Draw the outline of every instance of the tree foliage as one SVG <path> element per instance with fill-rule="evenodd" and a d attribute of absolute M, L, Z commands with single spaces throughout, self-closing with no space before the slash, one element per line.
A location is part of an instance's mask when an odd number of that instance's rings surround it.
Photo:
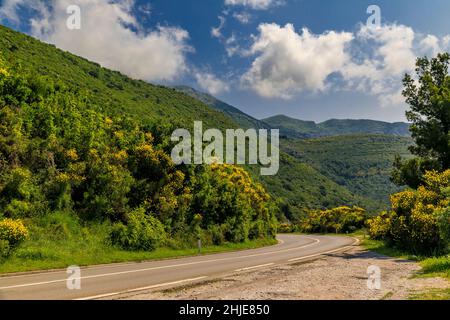
<path fill-rule="evenodd" d="M 411 160 L 404 162 L 397 160 L 395 164 L 396 168 L 393 173 L 393 180 L 399 184 L 406 184 L 416 188 L 423 180 L 423 175 L 426 170 L 435 169 L 441 171 L 450 168 L 450 79 L 449 70 L 450 56 L 447 52 L 430 59 L 426 58 L 419 58 L 416 63 L 416 78 L 407 74 L 404 79 L 404 89 L 403 93 L 410 108 L 406 113 L 407 119 L 412 123 L 411 130 L 412 136 L 415 141 L 415 145 L 410 147 L 411 152 L 421 159 Z"/>
<path fill-rule="evenodd" d="M 416 254 L 434 254 L 445 252 L 448 248 L 450 235 L 449 230 L 450 221 L 448 211 L 450 203 L 450 170 L 447 170 L 442 173 L 435 171 L 429 171 L 424 174 L 424 183 L 416 190 L 409 190 L 395 194 L 391 196 L 392 209 L 368 221 L 369 229 L 371 237 L 375 239 L 385 240 L 392 246 L 412 252 Z"/>
<path fill-rule="evenodd" d="M 339 207 L 328 210 L 319 210 L 311 211 L 306 219 L 301 222 L 298 227 L 299 231 L 310 233 L 347 233 L 356 231 L 364 227 L 366 219 L 366 213 L 364 209 L 357 207 Z"/>

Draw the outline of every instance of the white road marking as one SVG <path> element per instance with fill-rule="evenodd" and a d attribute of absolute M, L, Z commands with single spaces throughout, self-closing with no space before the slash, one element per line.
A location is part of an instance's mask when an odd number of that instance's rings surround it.
<path fill-rule="evenodd" d="M 75 299 L 73 300 L 88 300 L 99 299 L 117 295 L 130 293 L 147 290 L 158 288 L 166 286 L 175 285 L 184 283 L 188 282 L 192 282 L 200 280 L 207 278 L 207 276 L 201 276 L 203 277 L 191 278 L 193 279 L 188 279 L 172 282 L 164 283 L 133 289 L 126 290 L 118 292 L 111 293 L 81 298 Z"/>
<path fill-rule="evenodd" d="M 296 258 L 288 260 L 288 262 L 293 262 L 302 260 L 323 255 L 332 253 L 345 250 L 349 248 L 353 247 L 360 242 L 360 240 L 356 238 L 352 238 L 355 240 L 356 240 L 353 244 L 348 246 L 332 250 L 325 252 L 307 256 Z"/>
<path fill-rule="evenodd" d="M 243 268 L 235 270 L 235 272 L 240 272 L 244 271 L 253 270 L 259 268 L 261 268 L 274 265 L 276 263 L 269 263 L 267 264 L 260 265 L 249 267 Z"/>
<path fill-rule="evenodd" d="M 171 258 L 166 258 L 158 260 L 146 260 L 138 262 L 133 262 L 133 261 L 118 263 L 106 264 L 102 264 L 83 266 L 82 269 L 83 271 L 87 270 L 92 271 L 98 269 L 116 268 L 125 266 L 129 266 L 134 264 L 138 264 L 151 263 L 157 261 L 161 261 L 175 259 L 177 258 L 175 257 Z M 66 270 L 56 269 L 50 269 L 45 272 L 39 271 L 23 272 L 23 274 L 12 275 L 4 274 L 0 274 L 0 280 L 4 278 L 8 278 L 8 279 L 28 277 L 45 274 L 51 274 L 66 273 Z M 285 243 L 285 241 L 281 239 L 277 239 L 278 243 L 270 247 L 277 247 Z M 228 252 L 222 252 L 222 254 L 231 253 L 235 253 L 239 251 L 230 251 Z M 206 254 L 203 256 L 214 255 L 219 253 L 212 253 L 210 254 Z M 184 256 L 180 258 L 189 258 L 193 256 Z M 308 239 L 313 239 L 308 237 L 304 237 Z"/>
<path fill-rule="evenodd" d="M 109 273 L 96 275 L 81 277 L 81 279 L 88 279 L 104 277 L 119 275 L 142 272 L 162 269 L 171 268 L 202 264 L 207 263 L 223 261 L 248 258 L 267 255 L 280 253 L 292 251 L 301 249 L 320 243 L 319 239 L 308 237 L 304 237 L 308 239 L 314 240 L 314 242 L 303 246 L 287 249 L 277 251 L 273 251 L 262 253 L 243 256 L 225 258 L 208 260 L 188 263 L 166 266 L 155 267 L 140 269 L 131 270 L 119 272 Z M 0 287 L 0 290 L 12 289 L 33 286 L 37 286 L 41 285 L 50 284 L 62 282 L 66 282 L 68 279 L 58 279 L 44 282 L 40 282 L 17 285 L 8 286 L 4 287 Z"/>

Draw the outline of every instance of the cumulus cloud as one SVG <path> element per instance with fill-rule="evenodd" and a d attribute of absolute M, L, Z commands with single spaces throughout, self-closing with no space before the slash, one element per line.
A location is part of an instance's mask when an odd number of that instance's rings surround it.
<path fill-rule="evenodd" d="M 362 25 L 357 33 L 350 49 L 352 52 L 351 59 L 346 62 L 340 73 L 343 77 L 349 89 L 354 89 L 375 95 L 380 95 L 380 99 L 385 106 L 388 101 L 398 102 L 401 79 L 405 73 L 413 72 L 416 58 L 414 50 L 415 33 L 412 28 L 401 25 L 385 25 L 378 28 L 372 28 Z"/>
<path fill-rule="evenodd" d="M 263 10 L 267 9 L 272 6 L 280 3 L 280 1 L 276 0 L 225 0 L 225 4 L 229 6 L 242 6 L 249 7 L 256 10 Z"/>
<path fill-rule="evenodd" d="M 439 38 L 433 35 L 428 35 L 420 41 L 420 45 L 422 50 L 423 50 L 425 55 L 431 56 L 435 56 L 444 50 L 441 47 L 441 42 Z"/>
<path fill-rule="evenodd" d="M 259 33 L 248 54 L 257 55 L 250 69 L 243 77 L 243 82 L 264 97 L 289 99 L 296 93 L 306 90 L 317 91 L 324 90 L 326 86 L 326 80 L 332 74 L 342 69 L 349 57 L 345 50 L 346 45 L 353 39 L 352 33 L 331 31 L 320 35 L 311 34 L 306 28 L 299 33 L 296 32 L 292 24 L 288 24 L 283 27 L 276 24 L 261 24 L 259 28 Z"/>
<path fill-rule="evenodd" d="M 213 95 L 219 94 L 220 93 L 229 91 L 230 89 L 229 85 L 224 81 L 218 78 L 213 74 L 208 72 L 203 72 L 197 71 L 194 75 L 198 85 L 199 85 L 202 90 L 204 90 Z"/>
<path fill-rule="evenodd" d="M 147 30 L 137 21 L 132 12 L 135 4 L 135 0 L 120 0 L 116 1 L 102 0 L 64 0 L 52 1 L 51 6 L 48 1 L 30 0 L 5 0 L 0 10 L 0 18 L 17 21 L 18 17 L 17 10 L 21 7 L 34 10 L 36 14 L 30 21 L 32 35 L 63 49 L 97 62 L 109 68 L 118 70 L 132 77 L 152 81 L 171 81 L 187 70 L 185 55 L 193 49 L 186 44 L 189 36 L 187 31 L 177 27 L 160 26 L 152 30 Z M 69 30 L 66 26 L 68 15 L 66 11 L 69 5 L 78 5 L 81 9 L 82 17 L 80 30 Z"/>
<path fill-rule="evenodd" d="M 262 97 L 289 99 L 303 92 L 323 92 L 327 90 L 354 90 L 377 96 L 382 106 L 400 105 L 405 101 L 401 95 L 402 84 L 401 80 L 405 73 L 413 73 L 415 66 L 416 56 L 433 56 L 450 45 L 450 36 L 439 38 L 433 35 L 424 35 L 416 33 L 412 28 L 403 25 L 391 24 L 373 28 L 362 25 L 354 32 L 340 32 L 330 31 L 315 35 L 305 28 L 297 32 L 291 24 L 283 26 L 273 24 L 261 24 L 248 53 L 253 59 L 251 66 L 242 77 L 243 85 L 253 90 Z"/>

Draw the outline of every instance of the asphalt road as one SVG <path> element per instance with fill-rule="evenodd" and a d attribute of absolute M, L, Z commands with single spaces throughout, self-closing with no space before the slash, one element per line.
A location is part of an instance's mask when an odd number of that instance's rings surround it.
<path fill-rule="evenodd" d="M 52 300 L 67 299 L 88 299 L 113 298 L 119 295 L 159 288 L 167 288 L 204 280 L 226 274 L 237 272 L 246 272 L 263 268 L 269 268 L 275 265 L 315 258 L 322 255 L 331 254 L 356 244 L 356 240 L 348 237 L 284 235 L 279 235 L 280 244 L 263 248 L 242 251 L 190 257 L 176 259 L 135 263 L 112 264 L 82 268 L 80 280 L 81 288 L 69 290 L 67 286 L 68 273 L 64 270 L 4 276 L 0 276 L 0 300 L 33 300 L 48 299 Z"/>

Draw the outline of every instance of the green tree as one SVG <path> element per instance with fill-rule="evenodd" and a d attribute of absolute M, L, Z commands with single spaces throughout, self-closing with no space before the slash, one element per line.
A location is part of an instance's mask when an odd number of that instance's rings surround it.
<path fill-rule="evenodd" d="M 416 144 L 410 148 L 411 152 L 420 158 L 404 162 L 397 159 L 392 179 L 399 184 L 407 184 L 413 187 L 417 187 L 423 179 L 423 174 L 426 170 L 435 169 L 441 171 L 450 168 L 450 79 L 449 70 L 450 56 L 447 52 L 430 59 L 426 57 L 417 59 L 416 66 L 416 79 L 408 73 L 403 80 L 404 86 L 403 94 L 411 109 L 406 112 L 407 119 L 412 123 L 411 130 L 412 136 Z"/>

